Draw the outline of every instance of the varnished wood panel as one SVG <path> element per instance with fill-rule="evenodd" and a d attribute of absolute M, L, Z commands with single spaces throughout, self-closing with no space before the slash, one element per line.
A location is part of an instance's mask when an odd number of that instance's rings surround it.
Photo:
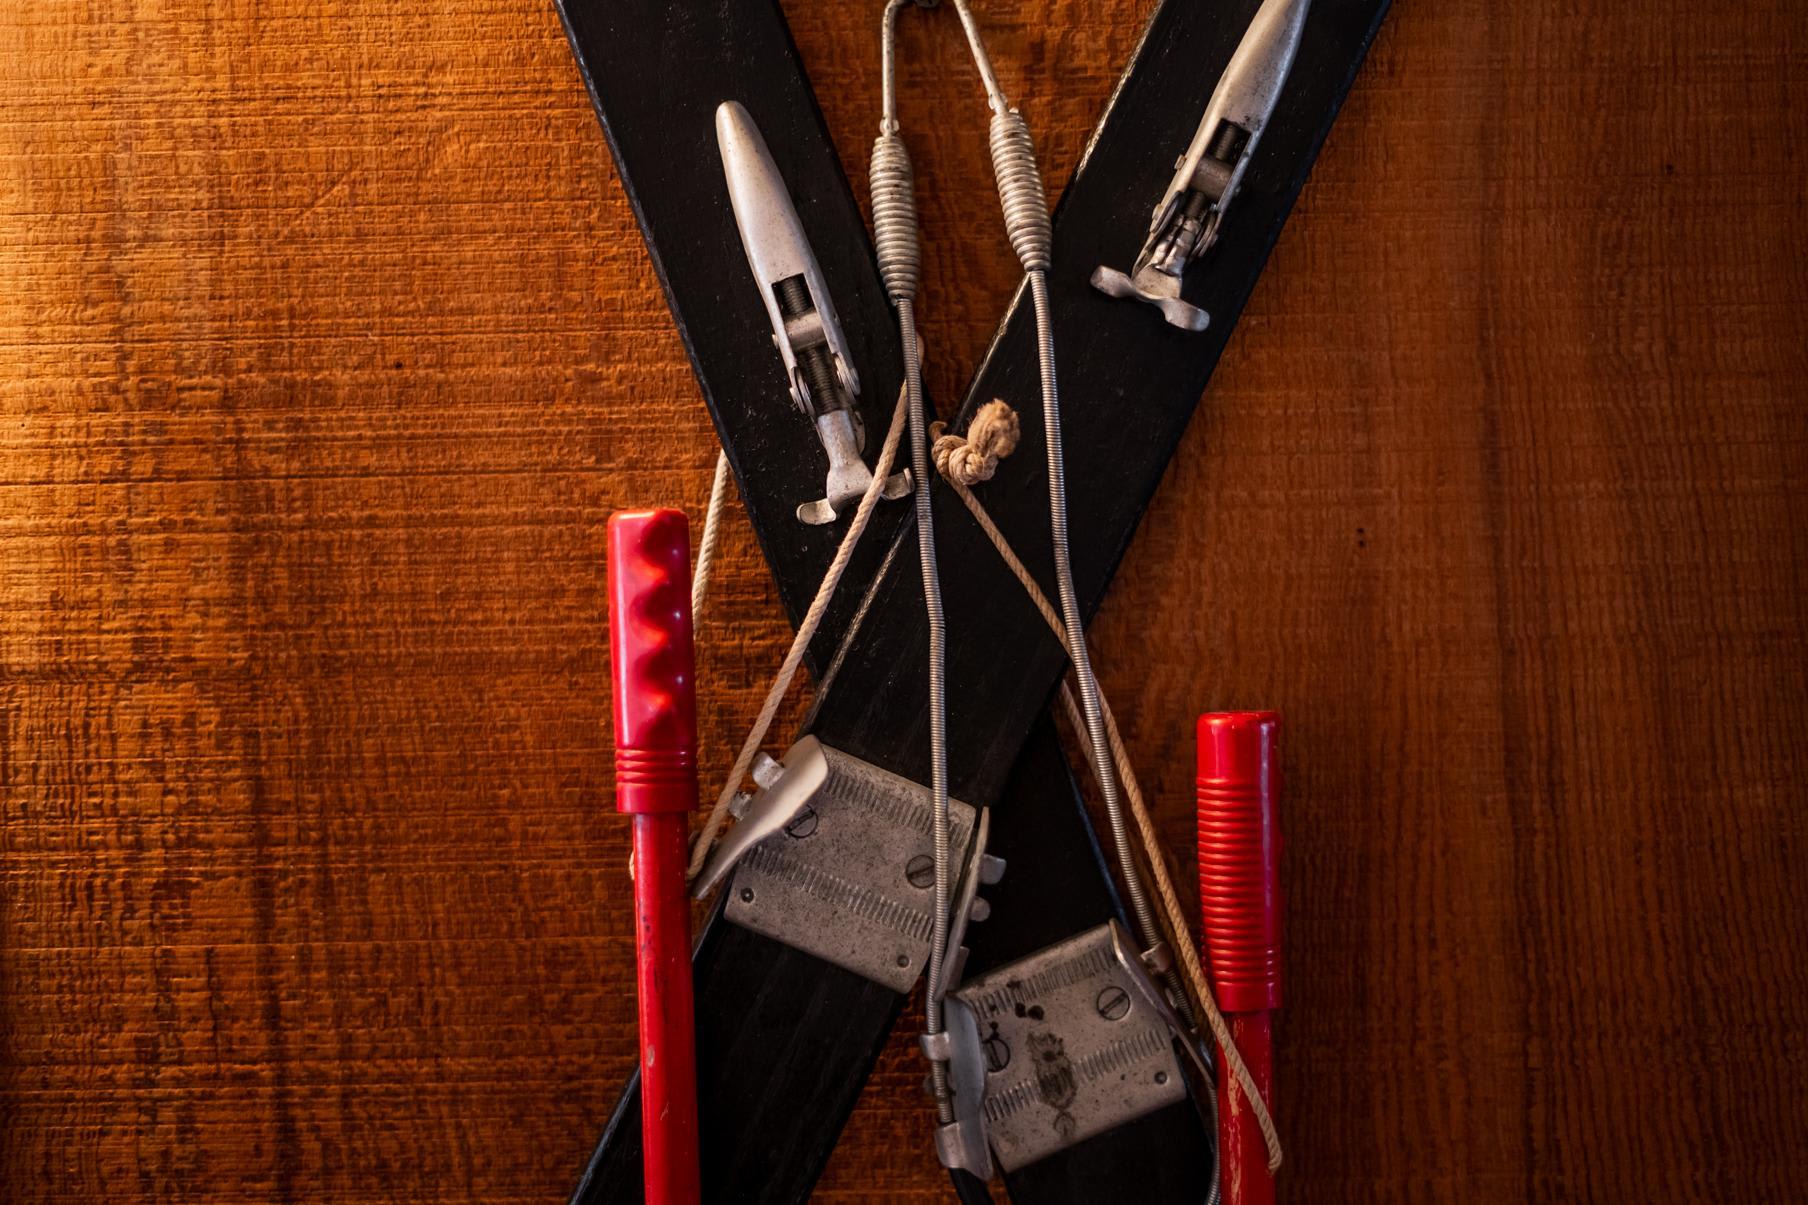
<path fill-rule="evenodd" d="M 623 829 L 609 810 L 601 523 L 616 505 L 701 501 L 709 468 L 708 424 L 550 5 L 456 0 L 428 9 L 178 3 L 8 7 L 0 15 L 0 366 L 0 1180 L 9 1201 L 556 1201 L 569 1187 L 634 1056 Z M 1808 1193 L 1805 816 L 1808 277 L 1797 216 L 1808 191 L 1803 14 L 1665 2 L 1586 13 L 1547 3 L 1395 7 L 1095 628 L 1105 679 L 1185 867 L 1191 714 L 1207 706 L 1266 705 L 1286 710 L 1291 954 L 1279 1085 L 1292 1199 L 1779 1199 Z M 926 335 L 934 395 L 956 398 L 1015 282 L 978 131 L 984 107 L 946 15 L 905 24 L 905 116 L 924 189 Z M 1036 131 L 1051 181 L 1065 179 L 1146 14 L 1142 5 L 1073 0 L 984 9 L 998 64 Z M 787 634 L 750 536 L 731 529 L 703 651 L 705 761 L 725 761 Z M 820 1189 L 824 1201 L 938 1199 L 916 1058 L 900 1028 Z M 832 130 L 859 179 L 876 117 L 876 13 L 802 2 L 788 9 Z"/>

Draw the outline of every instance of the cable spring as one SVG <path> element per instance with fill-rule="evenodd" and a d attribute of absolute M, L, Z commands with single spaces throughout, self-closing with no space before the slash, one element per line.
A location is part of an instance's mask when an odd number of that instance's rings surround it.
<path fill-rule="evenodd" d="M 896 133 L 885 132 L 875 140 L 869 175 L 871 185 L 875 239 L 878 266 L 887 291 L 893 300 L 914 299 L 919 285 L 921 253 L 914 193 L 914 180 L 911 162 L 904 142 Z"/>
<path fill-rule="evenodd" d="M 995 109 L 989 124 L 989 145 L 1008 236 L 1027 272 L 1048 272 L 1052 256 L 1052 227 L 1046 198 L 1027 123 L 1016 109 Z"/>

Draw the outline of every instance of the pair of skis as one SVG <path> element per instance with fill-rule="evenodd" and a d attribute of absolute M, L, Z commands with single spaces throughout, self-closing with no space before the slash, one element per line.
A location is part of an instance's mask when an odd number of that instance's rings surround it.
<path fill-rule="evenodd" d="M 653 0 L 560 0 L 567 30 L 749 514 L 793 623 L 802 615 L 834 551 L 841 525 L 800 523 L 797 505 L 822 493 L 823 455 L 815 430 L 785 402 L 789 382 L 743 267 L 745 258 L 719 165 L 715 110 L 731 99 L 755 116 L 809 238 L 863 387 L 852 403 L 867 432 L 884 431 L 902 374 L 896 324 L 876 270 L 867 231 L 774 0 L 718 5 Z M 1065 342 L 1062 366 L 1076 585 L 1085 612 L 1094 610 L 1179 439 L 1381 19 L 1388 0 L 1316 0 L 1287 80 L 1207 257 L 1184 271 L 1184 305 L 1211 316 L 1204 331 L 1103 293 L 1091 279 L 1099 266 L 1135 265 L 1123 278 L 1150 288 L 1150 212 L 1173 194 L 1208 100 L 1258 11 L 1257 0 L 1168 0 L 1160 6 L 1056 213 L 1052 293 L 1057 329 L 1087 332 Z M 1123 916 L 1046 706 L 1065 657 L 956 498 L 933 482 L 947 612 L 961 617 L 948 642 L 950 793 L 990 812 L 990 847 L 1011 869 L 988 894 L 992 917 L 969 931 L 968 977 L 1025 959 Z M 719 906 L 695 952 L 704 1197 L 714 1200 L 788 1202 L 806 1200 L 904 1001 L 902 993 L 725 919 Z M 806 728 L 826 746 L 907 780 L 925 781 L 923 625 L 909 507 L 881 504 L 811 651 L 820 690 Z M 1013 1200 L 1039 1205 L 1117 1199 L 1194 1203 L 1208 1198 L 1213 1137 L 1193 1101 L 1184 1099 L 1005 1173 Z M 1046 487 L 1039 483 L 1042 429 L 1034 406 L 1020 405 L 1023 444 L 984 493 L 994 518 L 1030 565 L 1049 558 Z M 953 424 L 958 431 L 985 400 L 1036 397 L 1037 355 L 1027 299 L 1007 313 Z M 575 1203 L 640 1200 L 638 1089 L 630 1083 L 572 1198 Z"/>

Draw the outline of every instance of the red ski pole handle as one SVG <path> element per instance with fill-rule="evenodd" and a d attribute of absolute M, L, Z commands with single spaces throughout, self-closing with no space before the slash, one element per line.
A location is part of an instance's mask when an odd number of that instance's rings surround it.
<path fill-rule="evenodd" d="M 1279 752 L 1280 715 L 1275 712 L 1226 712 L 1201 715 L 1197 730 L 1197 806 L 1199 877 L 1203 928 L 1216 998 L 1265 1105 L 1272 1103 L 1272 1013 L 1281 1003 L 1282 909 L 1279 875 L 1281 845 L 1277 809 L 1281 786 Z M 1222 1074 L 1218 1090 L 1223 1199 L 1227 1205 L 1271 1205 L 1276 1196 L 1264 1139 L 1241 1089 L 1229 1074 Z"/>
<path fill-rule="evenodd" d="M 700 1199 L 694 1009 L 686 880 L 688 813 L 697 807 L 694 657 L 690 603 L 688 522 L 680 510 L 617 512 L 608 523 L 608 570 L 617 810 L 633 815 L 634 893 L 641 1059 L 641 1094 L 645 1195 L 648 1205 L 695 1205 Z"/>
<path fill-rule="evenodd" d="M 618 811 L 634 814 L 686 814 L 697 807 L 694 659 L 690 605 L 688 521 L 681 510 L 620 511 L 610 518 L 608 528 L 608 569 Z"/>

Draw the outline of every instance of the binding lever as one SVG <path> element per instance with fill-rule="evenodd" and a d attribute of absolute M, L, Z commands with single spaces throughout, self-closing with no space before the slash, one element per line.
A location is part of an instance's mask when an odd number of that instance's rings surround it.
<path fill-rule="evenodd" d="M 1149 235 L 1129 275 L 1102 264 L 1095 269 L 1090 282 L 1107 295 L 1140 300 L 1158 307 L 1169 324 L 1194 332 L 1205 330 L 1210 315 L 1180 298 L 1183 272 L 1215 243 L 1224 213 L 1235 196 L 1256 145 L 1273 112 L 1300 42 L 1311 0 L 1264 0 L 1214 90 L 1194 137 L 1154 213 Z"/>
<path fill-rule="evenodd" d="M 843 508 L 858 501 L 873 479 L 863 459 L 864 429 L 854 402 L 861 388 L 828 289 L 790 197 L 761 134 L 744 106 L 728 100 L 716 109 L 716 130 L 729 196 L 748 263 L 759 286 L 786 373 L 793 402 L 813 423 L 829 461 L 824 498 L 798 505 L 796 517 L 809 525 L 834 522 Z M 911 492 L 910 476 L 902 471 L 884 482 L 883 497 L 898 499 Z"/>
<path fill-rule="evenodd" d="M 700 900 L 732 872 L 725 898 L 725 918 L 904 994 L 909 991 L 929 960 L 933 914 L 933 813 L 925 787 L 805 736 L 787 751 L 781 763 L 764 757 L 752 768 L 757 792 L 737 799 L 731 810 L 738 820 L 716 847 L 692 888 Z M 943 993 L 957 979 L 966 951 L 957 948 L 967 920 L 984 920 L 990 908 L 976 895 L 980 885 L 998 882 L 1004 862 L 985 853 L 988 814 L 952 798 L 949 802 L 951 842 L 959 866 L 949 970 L 931 989 Z"/>

